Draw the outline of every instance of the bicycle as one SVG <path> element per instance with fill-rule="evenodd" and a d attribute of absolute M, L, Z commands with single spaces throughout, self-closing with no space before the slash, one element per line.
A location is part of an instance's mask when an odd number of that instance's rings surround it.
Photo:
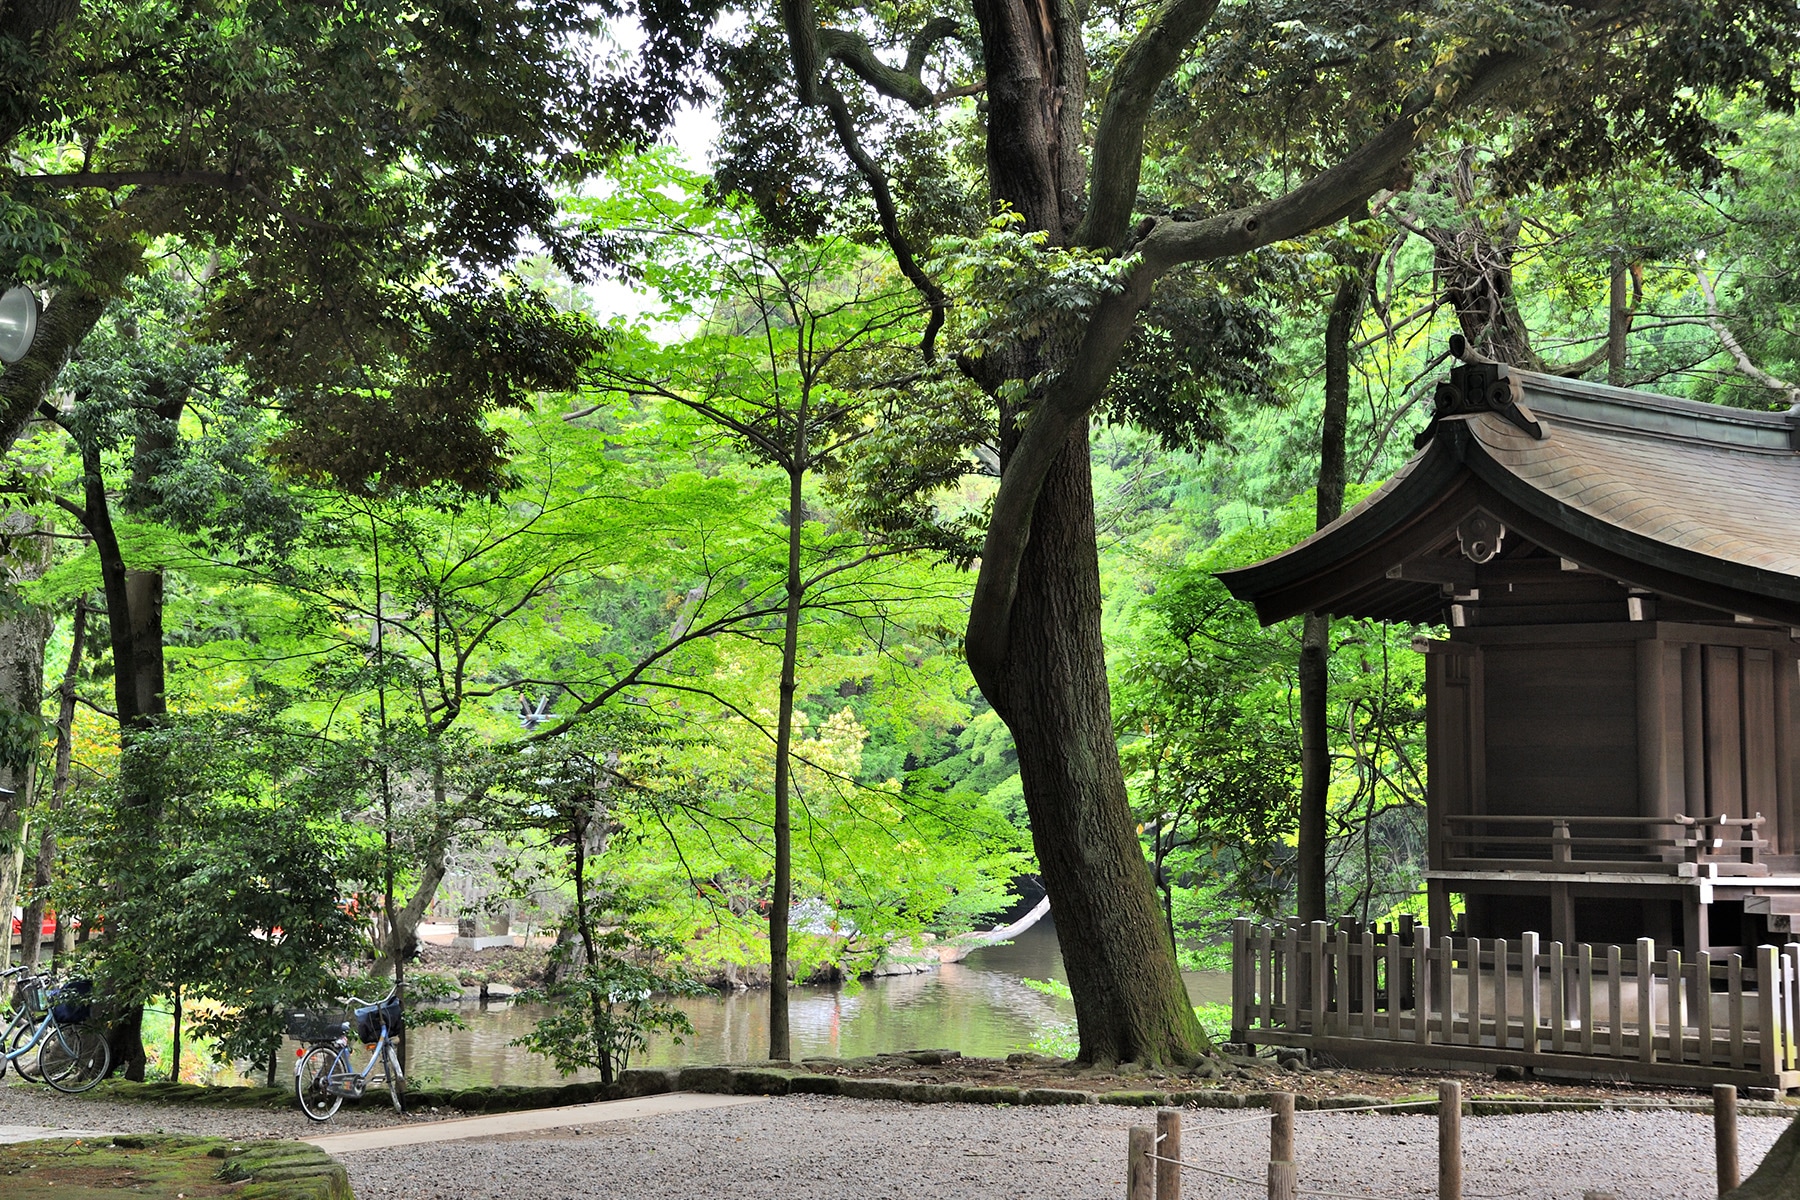
<path fill-rule="evenodd" d="M 111 1049 L 103 1035 L 86 1023 L 92 1011 L 88 1001 L 93 986 L 86 981 L 73 981 L 58 988 L 51 988 L 48 976 L 31 974 L 23 966 L 0 972 L 0 980 L 23 975 L 14 988 L 15 1009 L 0 1032 L 0 1077 L 10 1065 L 28 1080 L 46 1082 L 59 1091 L 74 1093 L 86 1092 L 104 1078 L 111 1064 Z M 27 1062 L 33 1050 L 36 1054 L 35 1070 Z"/>
<path fill-rule="evenodd" d="M 296 1013 L 289 1018 L 289 1032 L 309 1044 L 297 1052 L 294 1089 L 302 1112 L 313 1121 L 326 1122 L 338 1111 L 345 1098 L 361 1098 L 371 1084 L 386 1087 L 396 1113 L 402 1113 L 405 1081 L 393 1039 L 403 1028 L 401 1005 L 396 992 L 392 990 L 380 1001 L 369 1003 L 350 996 L 353 1021 L 322 1021 L 318 1014 Z M 356 1070 L 349 1039 L 353 1030 L 371 1054 L 360 1071 Z"/>

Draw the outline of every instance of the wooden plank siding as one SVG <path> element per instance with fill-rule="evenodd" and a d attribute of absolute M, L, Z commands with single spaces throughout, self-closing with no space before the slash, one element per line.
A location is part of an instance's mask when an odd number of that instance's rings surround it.
<path fill-rule="evenodd" d="M 1590 645 L 1528 646 L 1487 646 L 1482 656 L 1486 713 L 1486 807 L 1483 811 L 1499 814 L 1587 816 L 1639 815 L 1640 807 L 1636 647 L 1630 643 Z"/>
<path fill-rule="evenodd" d="M 1740 648 L 1733 646 L 1706 645 L 1702 647 L 1705 730 L 1707 815 L 1743 818 L 1742 698 L 1740 676 Z"/>
<path fill-rule="evenodd" d="M 1779 840 L 1779 813 L 1776 800 L 1775 759 L 1774 653 L 1762 648 L 1745 648 L 1741 653 L 1741 681 L 1743 804 L 1745 816 L 1763 815 L 1766 820 L 1761 832 L 1775 845 Z"/>

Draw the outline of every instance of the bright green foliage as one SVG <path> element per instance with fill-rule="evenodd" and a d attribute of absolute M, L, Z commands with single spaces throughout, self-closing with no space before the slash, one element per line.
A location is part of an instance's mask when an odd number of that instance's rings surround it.
<path fill-rule="evenodd" d="M 74 872 L 54 896 L 61 911 L 85 915 L 104 929 L 96 962 L 105 994 L 117 1003 L 146 1003 L 179 985 L 186 999 L 217 1002 L 194 1020 L 194 1031 L 217 1041 L 224 1054 L 262 1062 L 279 1042 L 285 1008 L 335 999 L 340 965 L 358 956 L 364 943 L 357 892 L 376 877 L 378 846 L 370 829 L 344 820 L 341 806 L 358 792 L 358 765 L 319 740 L 295 735 L 262 713 L 179 716 L 133 740 L 128 753 L 143 759 L 138 770 L 155 778 L 161 806 L 126 806 L 104 785 L 85 789 L 56 822 Z"/>

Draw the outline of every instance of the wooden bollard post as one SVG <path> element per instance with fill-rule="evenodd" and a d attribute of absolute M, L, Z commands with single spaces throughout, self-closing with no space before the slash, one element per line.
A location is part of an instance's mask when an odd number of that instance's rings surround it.
<path fill-rule="evenodd" d="M 1268 1171 L 1268 1200 L 1297 1200 L 1297 1168 L 1294 1149 L 1294 1124 L 1295 1098 L 1292 1093 L 1277 1092 L 1271 1094 L 1271 1147 Z"/>
<path fill-rule="evenodd" d="M 1439 1200 L 1462 1200 L 1461 1094 L 1459 1082 L 1445 1081 L 1440 1084 L 1439 1103 L 1439 1133 L 1438 1194 Z"/>
<path fill-rule="evenodd" d="M 1155 1143 L 1154 1131 L 1149 1126 L 1132 1126 L 1128 1135 L 1128 1168 L 1126 1186 L 1126 1200 L 1154 1200 L 1154 1178 L 1151 1156 Z"/>
<path fill-rule="evenodd" d="M 1156 1200 L 1181 1200 L 1181 1112 L 1176 1109 L 1163 1108 L 1158 1110 L 1156 1128 L 1156 1151 L 1155 1194 Z"/>
<path fill-rule="evenodd" d="M 1713 1105 L 1718 1192 L 1721 1197 L 1738 1187 L 1740 1183 L 1737 1122 L 1737 1089 L 1732 1085 L 1715 1085 L 1713 1089 Z"/>

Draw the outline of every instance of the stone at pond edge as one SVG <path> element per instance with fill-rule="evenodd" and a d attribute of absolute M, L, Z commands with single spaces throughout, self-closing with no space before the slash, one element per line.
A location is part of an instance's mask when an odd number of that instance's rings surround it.
<path fill-rule="evenodd" d="M 688 1067 L 680 1069 L 677 1080 L 679 1090 L 707 1093 L 730 1093 L 734 1090 L 733 1083 L 734 1072 L 724 1067 Z"/>
<path fill-rule="evenodd" d="M 1218 1090 L 1214 1091 L 1201 1090 L 1170 1093 L 1170 1104 L 1187 1105 L 1205 1108 L 1238 1109 L 1246 1106 L 1246 1097 L 1241 1094 Z"/>
<path fill-rule="evenodd" d="M 734 1072 L 733 1090 L 739 1094 L 785 1095 L 789 1093 L 791 1076 L 787 1073 L 768 1070 L 748 1069 Z"/>
<path fill-rule="evenodd" d="M 1111 1105 L 1143 1107 L 1158 1107 L 1166 1105 L 1171 1102 L 1171 1097 L 1166 1093 L 1155 1091 L 1126 1091 L 1103 1092 L 1094 1097 L 1097 1103 Z"/>
<path fill-rule="evenodd" d="M 878 1100 L 913 1100 L 916 1085 L 893 1080 L 877 1079 L 852 1079 L 841 1079 L 839 1094 L 848 1098 Z"/>
<path fill-rule="evenodd" d="M 662 1068 L 630 1068 L 620 1073 L 613 1087 L 614 1098 L 632 1098 L 665 1093 L 678 1090 L 678 1074 L 675 1070 Z"/>
<path fill-rule="evenodd" d="M 1084 1091 L 1050 1088 L 1032 1088 L 1023 1090 L 1022 1103 L 1033 1105 L 1089 1104 L 1094 1102 L 1094 1094 Z"/>
<path fill-rule="evenodd" d="M 839 1077 L 830 1075 L 795 1075 L 789 1082 L 789 1094 L 842 1095 L 842 1085 L 845 1081 Z"/>
<path fill-rule="evenodd" d="M 997 1086 L 970 1086 L 961 1089 L 963 1101 L 971 1103 L 1009 1104 L 1017 1105 L 1025 1102 L 1023 1090 L 1015 1087 Z"/>

